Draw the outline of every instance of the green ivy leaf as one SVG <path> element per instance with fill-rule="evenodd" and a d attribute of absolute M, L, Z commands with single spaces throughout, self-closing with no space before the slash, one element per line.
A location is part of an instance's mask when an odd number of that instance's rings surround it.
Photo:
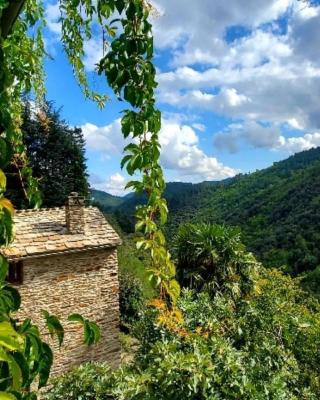
<path fill-rule="evenodd" d="M 119 13 L 120 15 L 124 9 L 125 5 L 125 4 L 124 0 L 116 0 L 115 5 L 116 8 Z"/>
<path fill-rule="evenodd" d="M 4 256 L 3 257 L 0 253 L 0 282 L 4 282 L 8 274 L 8 270 L 9 266 L 7 261 Z"/>
<path fill-rule="evenodd" d="M 39 375 L 39 381 L 38 385 L 39 389 L 43 387 L 47 384 L 49 378 L 50 372 L 53 362 L 53 354 L 51 349 L 47 343 L 43 342 L 42 341 L 41 351 L 39 359 L 39 369 L 38 367 Z"/>
<path fill-rule="evenodd" d="M 42 310 L 42 313 L 46 321 L 46 325 L 48 329 L 50 334 L 53 337 L 55 335 L 57 336 L 59 345 L 61 347 L 64 337 L 64 329 L 59 320 L 55 315 L 50 315 L 46 310 Z"/>
<path fill-rule="evenodd" d="M 84 343 L 88 345 L 89 346 L 98 342 L 100 338 L 100 329 L 96 323 L 92 322 L 87 319 L 83 318 L 80 314 L 73 314 L 68 317 L 69 321 L 81 323 L 84 329 Z"/>
<path fill-rule="evenodd" d="M 10 376 L 12 380 L 12 390 L 20 390 L 22 385 L 22 373 L 19 365 L 16 361 L 12 354 L 10 354 L 6 352 L 2 349 L 0 347 L 0 360 L 5 362 L 8 364 Z"/>
<path fill-rule="evenodd" d="M 22 353 L 20 352 L 15 352 L 11 354 L 16 363 L 19 367 L 21 371 L 22 382 L 21 386 L 24 387 L 30 386 L 29 385 L 29 376 L 30 372 L 28 363 L 26 359 Z"/>

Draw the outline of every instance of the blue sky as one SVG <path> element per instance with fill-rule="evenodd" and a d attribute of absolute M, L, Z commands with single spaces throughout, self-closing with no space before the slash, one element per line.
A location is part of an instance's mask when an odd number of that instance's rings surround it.
<path fill-rule="evenodd" d="M 158 73 L 158 104 L 163 116 L 163 126 L 160 136 L 162 147 L 161 159 L 167 179 L 173 181 L 199 182 L 205 180 L 219 180 L 236 174 L 263 168 L 296 152 L 320 145 L 320 50 L 318 42 L 320 35 L 320 6 L 309 6 L 297 0 L 235 0 L 223 1 L 201 0 L 194 2 L 182 0 L 157 0 L 152 2 L 155 8 L 153 19 L 156 50 L 155 62 Z M 123 104 L 112 98 L 101 112 L 94 103 L 84 99 L 61 48 L 59 37 L 58 8 L 56 0 L 46 2 L 47 21 L 46 42 L 47 49 L 54 59 L 46 62 L 48 99 L 55 101 L 57 107 L 63 107 L 62 114 L 69 124 L 82 127 L 87 143 L 86 147 L 91 186 L 115 194 L 123 194 L 123 188 L 128 176 L 119 168 L 124 142 L 121 135 L 119 120 Z M 105 81 L 97 76 L 94 67 L 102 52 L 101 38 L 97 36 L 86 44 L 85 64 L 89 78 L 95 88 L 105 93 L 110 93 Z"/>

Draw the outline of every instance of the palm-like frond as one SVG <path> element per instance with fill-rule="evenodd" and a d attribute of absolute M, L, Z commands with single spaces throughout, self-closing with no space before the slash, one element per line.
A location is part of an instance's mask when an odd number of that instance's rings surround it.
<path fill-rule="evenodd" d="M 258 265 L 254 258 L 251 254 L 246 252 L 245 246 L 241 242 L 241 235 L 238 229 L 221 225 L 203 224 L 205 223 L 197 224 L 186 223 L 179 228 L 175 241 L 174 249 L 177 262 L 177 276 L 182 286 L 189 287 L 193 289 L 200 290 L 204 289 L 212 293 L 232 287 L 231 291 L 237 293 L 239 284 L 245 277 L 249 277 L 248 270 Z"/>

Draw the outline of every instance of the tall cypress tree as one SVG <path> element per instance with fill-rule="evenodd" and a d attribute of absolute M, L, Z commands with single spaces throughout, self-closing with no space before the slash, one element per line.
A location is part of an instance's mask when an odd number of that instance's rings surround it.
<path fill-rule="evenodd" d="M 79 192 L 82 196 L 87 197 L 89 192 L 88 177 L 86 166 L 85 149 L 85 143 L 82 132 L 80 128 L 72 128 L 61 118 L 59 110 L 56 110 L 51 102 L 47 102 L 43 109 L 35 111 L 30 102 L 26 101 L 24 109 L 22 130 L 23 134 L 23 140 L 26 148 L 29 165 L 32 169 L 34 177 L 39 179 L 39 187 L 43 197 L 43 207 L 49 207 L 60 206 L 64 204 L 69 193 L 74 191 Z M 24 194 L 23 185 L 23 175 L 21 178 L 19 162 L 9 165 L 8 194 L 17 208 L 22 208 L 27 207 L 27 202 Z"/>

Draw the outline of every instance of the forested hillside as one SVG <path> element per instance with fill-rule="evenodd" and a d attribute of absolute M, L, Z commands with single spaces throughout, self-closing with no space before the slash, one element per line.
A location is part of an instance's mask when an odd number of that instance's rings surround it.
<path fill-rule="evenodd" d="M 101 209 L 106 213 L 112 211 L 125 201 L 125 198 L 119 197 L 120 196 L 115 196 L 99 190 L 93 189 L 91 191 L 91 199 L 93 203 L 98 203 Z"/>
<path fill-rule="evenodd" d="M 261 261 L 270 266 L 282 267 L 294 275 L 315 269 L 320 263 L 320 250 L 318 244 L 320 240 L 320 148 L 310 150 L 299 153 L 266 169 L 219 182 L 204 182 L 200 184 L 178 183 L 168 183 L 166 192 L 170 212 L 167 230 L 167 235 L 172 238 L 181 222 L 191 221 L 196 222 L 202 221 L 227 224 L 241 227 L 243 240 L 249 249 L 255 253 Z M 133 215 L 136 204 L 143 201 L 143 196 L 135 197 L 130 196 L 114 209 L 114 213 L 122 229 L 127 232 L 131 232 L 133 228 Z"/>

